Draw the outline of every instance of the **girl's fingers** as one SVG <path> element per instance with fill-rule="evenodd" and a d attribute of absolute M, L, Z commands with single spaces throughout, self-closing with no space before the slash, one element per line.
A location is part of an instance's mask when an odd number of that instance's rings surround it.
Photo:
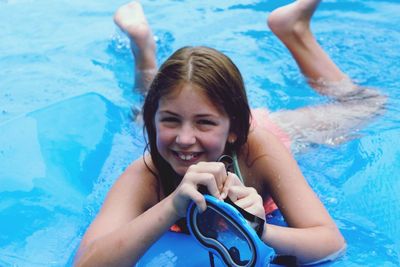
<path fill-rule="evenodd" d="M 234 203 L 238 206 L 252 214 L 253 214 L 261 218 L 264 218 L 265 214 L 262 198 L 255 189 L 251 187 L 237 186 L 232 186 L 229 191 L 229 196 Z"/>
<path fill-rule="evenodd" d="M 195 173 L 193 172 L 186 175 L 185 174 L 185 179 L 184 183 L 190 183 L 197 192 L 199 185 L 201 185 L 206 186 L 210 194 L 218 198 L 220 198 L 220 192 L 217 186 L 217 184 L 214 175 L 210 173 Z"/>
<path fill-rule="evenodd" d="M 213 179 L 216 185 L 218 193 L 218 197 L 220 197 L 220 195 L 223 191 L 224 185 L 226 181 L 227 177 L 227 173 L 224 164 L 220 162 L 199 162 L 199 163 L 190 167 L 188 171 L 190 171 L 193 175 L 194 176 L 199 176 L 199 177 L 205 174 L 213 176 L 211 177 L 206 176 L 206 179 L 199 183 L 208 186 L 210 181 L 207 180 L 209 179 Z M 213 186 L 211 187 L 213 188 L 209 188 L 210 194 L 217 196 Z"/>
<path fill-rule="evenodd" d="M 205 211 L 207 207 L 206 206 L 206 202 L 204 197 L 201 193 L 196 190 L 191 197 L 191 198 L 196 204 L 201 213 Z"/>
<path fill-rule="evenodd" d="M 173 195 L 173 202 L 174 208 L 177 214 L 181 217 L 187 216 L 186 215 L 187 209 L 190 202 L 190 200 L 194 201 L 197 206 L 202 213 L 206 208 L 206 203 L 204 197 L 197 189 L 193 184 L 187 183 L 182 183 L 177 189 Z"/>
<path fill-rule="evenodd" d="M 251 193 L 251 187 L 246 187 L 243 185 L 234 185 L 229 188 L 229 190 L 228 195 L 231 200 L 236 203 L 237 199 L 241 199 L 247 196 Z M 255 189 L 254 191 L 256 192 Z"/>
<path fill-rule="evenodd" d="M 227 177 L 223 186 L 221 193 L 221 199 L 223 200 L 227 197 L 229 190 L 229 189 L 233 184 L 233 178 L 231 174 L 229 172 L 227 176 Z"/>
<path fill-rule="evenodd" d="M 228 172 L 223 188 L 221 194 L 221 199 L 224 199 L 228 196 L 230 188 L 235 185 L 242 185 L 240 180 L 235 173 Z"/>
<path fill-rule="evenodd" d="M 251 187 L 239 186 L 232 186 L 229 191 L 229 196 L 232 201 L 241 208 L 246 209 L 258 203 L 262 203 L 261 197 L 255 189 Z"/>
<path fill-rule="evenodd" d="M 233 185 L 240 186 L 245 186 L 238 176 L 236 174 L 232 173 L 233 177 L 234 177 L 233 181 Z"/>
<path fill-rule="evenodd" d="M 198 167 L 197 171 L 199 172 L 212 174 L 214 177 L 219 191 L 222 192 L 224 184 L 226 180 L 227 176 L 227 172 L 225 168 L 225 165 L 221 162 L 201 162 L 196 165 Z"/>
<path fill-rule="evenodd" d="M 204 211 L 206 208 L 206 203 L 203 195 L 199 191 L 199 186 L 205 186 L 210 194 L 217 198 L 221 199 L 221 193 L 223 192 L 224 186 L 227 180 L 227 173 L 224 164 L 220 162 L 200 162 L 200 163 L 190 166 L 182 180 L 180 185 L 177 189 L 177 197 L 175 198 L 174 205 L 181 217 L 186 211 L 189 200 L 193 200 L 196 204 L 200 211 Z M 227 194 L 227 190 L 225 190 L 225 197 Z"/>
<path fill-rule="evenodd" d="M 245 197 L 237 200 L 238 201 L 233 202 L 238 206 L 244 209 L 246 209 L 250 207 L 255 203 L 254 199 L 250 196 Z"/>

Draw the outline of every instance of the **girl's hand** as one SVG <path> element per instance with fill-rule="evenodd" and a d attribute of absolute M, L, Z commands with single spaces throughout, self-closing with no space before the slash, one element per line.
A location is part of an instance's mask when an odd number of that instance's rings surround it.
<path fill-rule="evenodd" d="M 229 191 L 228 196 L 235 204 L 248 212 L 263 219 L 265 218 L 265 213 L 263 205 L 263 199 L 253 187 L 246 187 L 243 185 L 235 185 L 230 187 Z"/>
<path fill-rule="evenodd" d="M 227 176 L 224 185 L 222 189 L 221 195 L 221 199 L 225 199 L 228 196 L 230 188 L 233 186 L 244 186 L 243 184 L 237 175 L 233 173 L 229 172 L 228 171 Z"/>
<path fill-rule="evenodd" d="M 186 214 L 187 207 L 190 201 L 193 200 L 201 211 L 206 210 L 206 204 L 203 195 L 198 190 L 200 185 L 205 186 L 211 195 L 220 199 L 225 198 L 221 194 L 223 190 L 227 191 L 224 186 L 228 177 L 224 164 L 220 162 L 200 162 L 189 167 L 180 184 L 171 196 L 174 209 L 176 213 L 179 217 L 184 217 Z"/>

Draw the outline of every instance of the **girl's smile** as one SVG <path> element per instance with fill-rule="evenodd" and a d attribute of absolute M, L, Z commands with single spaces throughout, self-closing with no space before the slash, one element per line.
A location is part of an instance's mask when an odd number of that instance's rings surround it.
<path fill-rule="evenodd" d="M 179 174 L 183 176 L 189 166 L 201 161 L 216 161 L 223 154 L 228 137 L 235 134 L 229 133 L 230 125 L 229 118 L 225 112 L 218 109 L 203 92 L 201 88 L 189 83 L 185 83 L 173 89 L 171 93 L 161 98 L 159 102 L 159 106 L 155 118 L 155 125 L 157 136 L 156 140 L 158 150 L 161 155 L 172 167 Z"/>

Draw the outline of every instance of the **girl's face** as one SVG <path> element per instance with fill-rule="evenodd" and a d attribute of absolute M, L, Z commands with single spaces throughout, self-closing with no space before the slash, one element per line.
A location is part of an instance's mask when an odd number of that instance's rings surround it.
<path fill-rule="evenodd" d="M 172 167 L 176 173 L 183 176 L 190 165 L 203 161 L 216 161 L 223 154 L 227 140 L 235 141 L 235 134 L 229 132 L 230 126 L 230 121 L 228 115 L 224 112 L 219 111 L 216 107 L 200 88 L 186 82 L 172 90 L 172 92 L 160 99 L 158 109 L 155 116 L 156 140 L 157 147 L 160 154 Z"/>

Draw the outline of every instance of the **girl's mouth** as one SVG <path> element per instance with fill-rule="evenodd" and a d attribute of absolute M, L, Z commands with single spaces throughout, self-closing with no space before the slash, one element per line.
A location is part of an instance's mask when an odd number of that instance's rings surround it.
<path fill-rule="evenodd" d="M 189 162 L 193 162 L 197 160 L 201 154 L 201 152 L 193 152 L 187 153 L 189 152 L 183 153 L 185 152 L 179 152 L 173 151 L 174 155 L 178 158 L 183 161 Z"/>

